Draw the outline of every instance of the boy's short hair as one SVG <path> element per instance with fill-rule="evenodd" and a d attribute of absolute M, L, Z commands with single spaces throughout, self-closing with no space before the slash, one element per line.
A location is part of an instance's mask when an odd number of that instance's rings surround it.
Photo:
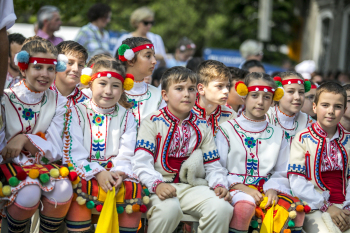
<path fill-rule="evenodd" d="M 259 67 L 265 70 L 264 66 L 263 65 L 260 61 L 256 60 L 248 60 L 244 62 L 242 66 L 242 69 L 248 71 L 249 71 L 250 68 L 255 67 Z"/>
<path fill-rule="evenodd" d="M 346 91 L 350 91 L 350 84 L 347 84 L 343 85 L 344 90 Z"/>
<path fill-rule="evenodd" d="M 26 39 L 22 34 L 18 33 L 13 33 L 8 35 L 9 49 L 9 57 L 12 58 L 11 55 L 11 44 L 13 43 L 17 43 L 19 45 L 23 45 L 23 44 Z"/>
<path fill-rule="evenodd" d="M 168 91 L 170 86 L 175 83 L 176 84 L 177 83 L 184 82 L 190 79 L 192 83 L 197 84 L 198 75 L 194 72 L 189 69 L 186 68 L 181 66 L 176 66 L 171 68 L 164 72 L 161 79 L 161 86 L 162 90 Z"/>
<path fill-rule="evenodd" d="M 228 67 L 230 72 L 232 76 L 232 81 L 236 80 L 240 81 L 244 81 L 246 75 L 250 73 L 249 72 L 245 70 L 235 67 Z"/>
<path fill-rule="evenodd" d="M 78 58 L 80 58 L 84 60 L 84 62 L 85 64 L 88 57 L 88 55 L 87 50 L 81 45 L 78 43 L 74 41 L 63 41 L 56 46 L 57 49 L 59 54 L 69 55 L 69 54 Z"/>
<path fill-rule="evenodd" d="M 328 81 L 319 86 L 316 91 L 316 94 L 314 102 L 317 105 L 321 94 L 324 92 L 328 93 L 339 94 L 343 95 L 344 99 L 344 109 L 347 105 L 347 94 L 345 89 L 339 83 L 332 81 Z"/>
<path fill-rule="evenodd" d="M 212 81 L 217 80 L 227 80 L 231 83 L 232 76 L 227 66 L 226 66 L 221 62 L 214 60 L 209 60 L 202 62 L 198 67 L 197 74 L 198 72 L 198 83 L 201 83 L 206 86 Z"/>

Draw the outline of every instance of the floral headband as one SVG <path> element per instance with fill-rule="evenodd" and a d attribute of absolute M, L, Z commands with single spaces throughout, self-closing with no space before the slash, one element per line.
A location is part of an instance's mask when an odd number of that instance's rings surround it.
<path fill-rule="evenodd" d="M 82 74 L 80 78 L 81 82 L 84 85 L 88 85 L 90 81 L 91 82 L 98 78 L 102 77 L 106 77 L 110 78 L 112 77 L 118 79 L 122 82 L 123 86 L 124 89 L 127 90 L 127 91 L 132 89 L 134 84 L 134 76 L 131 74 L 126 74 L 126 76 L 125 78 L 121 75 L 119 73 L 106 71 L 102 72 L 98 72 L 91 76 L 92 72 L 92 69 L 90 68 L 85 68 L 82 70 Z"/>
<path fill-rule="evenodd" d="M 258 85 L 254 86 L 247 87 L 245 83 L 241 81 L 238 81 L 235 85 L 235 89 L 238 95 L 242 97 L 246 97 L 250 91 L 251 92 L 260 91 L 269 92 L 273 94 L 273 100 L 275 101 L 279 101 L 284 95 L 284 91 L 283 87 L 278 87 L 275 91 L 275 89 L 269 86 Z"/>
<path fill-rule="evenodd" d="M 153 44 L 147 44 L 141 45 L 131 49 L 127 44 L 122 44 L 118 49 L 119 60 L 120 60 L 124 62 L 128 60 L 130 61 L 131 60 L 134 58 L 136 52 L 140 51 L 144 49 L 149 49 L 150 47 L 153 51 L 154 47 Z"/>
<path fill-rule="evenodd" d="M 14 60 L 15 64 L 23 71 L 28 69 L 28 67 L 29 63 L 38 64 L 36 63 L 43 64 L 51 64 L 55 65 L 56 69 L 56 72 L 64 72 L 66 69 L 68 62 L 68 58 L 63 54 L 59 54 L 57 58 L 58 59 L 52 59 L 36 57 L 30 57 L 29 53 L 28 52 L 23 50 L 24 51 L 21 51 L 15 55 Z"/>
<path fill-rule="evenodd" d="M 304 85 L 305 92 L 309 92 L 311 89 L 311 82 L 309 81 L 305 81 L 301 79 L 289 79 L 283 80 L 279 77 L 277 75 L 274 79 L 277 85 L 280 86 L 288 85 L 293 84 L 297 84 Z"/>

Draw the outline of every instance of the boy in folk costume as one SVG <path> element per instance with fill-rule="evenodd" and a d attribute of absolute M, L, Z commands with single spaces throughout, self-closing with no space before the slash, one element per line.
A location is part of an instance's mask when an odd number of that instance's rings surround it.
<path fill-rule="evenodd" d="M 250 225 L 255 231 L 265 232 L 267 226 L 272 226 L 273 232 L 300 232 L 304 217 L 304 213 L 300 209 L 296 212 L 296 205 L 303 209 L 303 207 L 298 200 L 290 196 L 290 189 L 288 180 L 286 176 L 288 162 L 289 148 L 288 142 L 284 137 L 284 131 L 281 129 L 266 122 L 266 113 L 273 102 L 279 100 L 283 95 L 283 89 L 277 87 L 273 80 L 267 74 L 261 73 L 251 73 L 246 76 L 245 82 L 237 82 L 235 87 L 238 93 L 244 99 L 245 109 L 241 116 L 233 120 L 228 121 L 219 126 L 219 130 L 216 137 L 216 142 L 220 156 L 220 161 L 222 165 L 228 169 L 228 180 L 232 197 L 232 204 L 234 208 L 233 218 L 230 224 L 230 232 L 247 232 Z M 273 218 L 268 217 L 271 212 L 273 212 Z M 253 221 L 250 221 L 256 212 Z M 263 212 L 266 217 L 261 217 Z"/>
<path fill-rule="evenodd" d="M 141 37 L 132 37 L 124 40 L 118 50 L 118 59 L 126 66 L 126 72 L 132 74 L 135 79 L 134 87 L 132 89 L 125 92 L 128 100 L 132 105 L 131 110 L 139 127 L 142 120 L 151 113 L 159 109 L 162 100 L 161 91 L 157 88 L 144 82 L 144 78 L 151 75 L 155 67 L 156 63 L 153 43 L 149 39 Z"/>
<path fill-rule="evenodd" d="M 228 120 L 234 119 L 236 115 L 233 110 L 226 106 L 225 105 L 228 98 L 229 91 L 230 87 L 231 78 L 231 74 L 228 68 L 222 63 L 218 61 L 212 60 L 208 60 L 201 63 L 198 68 L 198 83 L 197 87 L 198 91 L 198 96 L 194 106 L 192 112 L 196 114 L 201 118 L 203 118 L 207 120 L 209 126 L 211 127 L 213 135 L 215 136 L 218 125 Z"/>
<path fill-rule="evenodd" d="M 67 106 L 70 107 L 89 98 L 89 97 L 80 91 L 77 86 L 80 82 L 80 78 L 82 70 L 85 66 L 86 60 L 88 56 L 86 49 L 78 43 L 73 41 L 65 41 L 60 43 L 56 47 L 59 54 L 64 54 L 67 58 L 67 69 L 63 72 L 59 72 L 56 74 L 56 78 L 53 84 L 49 89 L 56 91 L 60 96 L 64 96 L 67 100 Z"/>
<path fill-rule="evenodd" d="M 64 218 L 70 205 L 72 196 L 72 186 L 67 177 L 70 173 L 68 169 L 52 163 L 62 159 L 62 136 L 64 121 L 66 100 L 49 89 L 55 77 L 56 73 L 64 71 L 66 67 L 64 60 L 59 57 L 56 49 L 49 41 L 36 37 L 26 39 L 21 51 L 16 55 L 15 60 L 24 79 L 13 87 L 5 90 L 3 102 L 5 127 L 1 133 L 0 180 L 4 183 L 0 183 L 0 214 L 7 219 L 8 232 L 22 232 L 41 202 L 40 213 L 40 232 L 56 232 Z"/>
<path fill-rule="evenodd" d="M 285 89 L 285 94 L 280 101 L 277 102 L 275 106 L 271 107 L 267 113 L 267 121 L 274 125 L 281 127 L 285 132 L 285 136 L 287 140 L 291 143 L 296 133 L 297 133 L 311 125 L 314 121 L 311 117 L 300 111 L 303 105 L 305 100 L 305 93 L 311 90 L 311 84 L 309 81 L 305 81 L 303 77 L 298 73 L 290 71 L 279 73 L 279 77 L 274 77 L 274 80 L 278 82 L 280 86 Z"/>
<path fill-rule="evenodd" d="M 200 232 L 228 232 L 228 225 L 232 215 L 233 208 L 224 198 L 229 201 L 229 194 L 226 188 L 227 184 L 226 176 L 227 172 L 218 162 L 219 158 L 212 134 L 207 122 L 191 112 L 196 96 L 196 88 L 197 74 L 183 67 L 174 67 L 164 72 L 162 80 L 162 95 L 168 106 L 151 114 L 144 119 L 138 132 L 135 154 L 132 161 L 134 171 L 141 181 L 153 194 L 151 198 L 151 206 L 147 214 L 149 221 L 148 232 L 174 232 L 184 213 L 191 214 L 201 217 L 199 226 Z M 207 181 L 194 179 L 189 176 L 190 171 L 196 172 L 203 168 L 204 161 L 204 168 L 201 175 L 205 175 Z M 183 175 L 183 167 L 194 158 L 198 158 L 198 166 L 193 163 L 191 168 L 188 167 L 188 175 Z M 204 186 L 191 186 L 196 184 Z M 187 179 L 189 184 L 185 184 Z"/>
<path fill-rule="evenodd" d="M 314 111 L 317 115 L 317 122 L 297 134 L 291 146 L 291 150 L 289 162 L 288 175 L 293 194 L 309 204 L 313 211 L 305 217 L 304 231 L 312 233 L 317 232 L 350 232 L 350 203 L 349 168 L 350 134 L 342 129 L 338 123 L 346 110 L 347 98 L 346 92 L 341 85 L 333 82 L 328 82 L 321 85 L 317 90 L 315 100 L 313 104 Z"/>
<path fill-rule="evenodd" d="M 124 90 L 130 90 L 133 85 L 133 76 L 125 73 L 125 66 L 114 60 L 100 60 L 94 64 L 91 73 L 84 71 L 80 81 L 84 84 L 89 84 L 92 94 L 92 98 L 73 106 L 67 114 L 67 123 L 64 133 L 63 162 L 68 165 L 71 169 L 75 169 L 79 176 L 73 186 L 76 196 L 73 200 L 66 219 L 68 232 L 90 232 L 92 208 L 101 211 L 108 191 L 115 187 L 116 191 L 116 198 L 120 232 L 136 232 L 141 218 L 141 212 L 146 212 L 147 208 L 143 203 L 148 204 L 149 196 L 142 197 L 143 192 L 148 195 L 148 190 L 144 190 L 132 170 L 131 162 L 136 142 L 136 133 L 137 125 L 131 112 L 126 109 L 131 106 L 126 99 Z"/>

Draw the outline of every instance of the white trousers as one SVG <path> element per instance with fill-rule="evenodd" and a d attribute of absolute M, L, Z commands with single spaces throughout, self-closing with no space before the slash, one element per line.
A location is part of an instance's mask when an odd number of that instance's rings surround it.
<path fill-rule="evenodd" d="M 159 199 L 157 195 L 153 194 L 150 199 L 151 206 L 147 212 L 148 224 L 149 222 L 148 231 L 150 233 L 171 233 L 175 230 L 183 216 L 183 213 L 191 215 L 199 218 L 199 232 L 207 233 L 218 232 L 229 232 L 229 224 L 231 220 L 233 212 L 233 208 L 230 203 L 216 196 L 213 190 L 210 190 L 208 186 L 196 186 L 194 187 L 188 184 L 177 183 L 179 184 L 170 184 L 176 188 L 177 197 L 167 199 L 163 201 Z"/>
<path fill-rule="evenodd" d="M 305 215 L 305 219 L 304 223 L 303 228 L 306 233 L 339 233 L 341 232 L 337 226 L 333 223 L 329 215 L 329 218 L 322 217 L 322 212 L 318 210 L 317 211 Z M 350 233 L 350 229 L 344 232 L 346 233 Z"/>

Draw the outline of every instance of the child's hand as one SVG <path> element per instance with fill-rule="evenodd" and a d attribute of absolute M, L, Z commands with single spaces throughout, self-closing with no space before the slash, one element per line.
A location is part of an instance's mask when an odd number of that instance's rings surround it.
<path fill-rule="evenodd" d="M 117 183 L 115 181 L 113 176 L 112 175 L 109 171 L 102 171 L 95 175 L 95 176 L 97 180 L 100 187 L 107 193 L 109 189 L 111 192 L 113 189 L 112 187 L 117 185 Z M 121 180 L 120 178 L 119 180 Z"/>
<path fill-rule="evenodd" d="M 115 172 L 110 172 L 112 176 L 116 183 L 115 187 L 116 191 L 116 195 L 117 193 L 117 191 L 120 187 L 123 181 L 126 177 L 125 173 L 120 171 L 113 171 Z"/>
<path fill-rule="evenodd" d="M 4 160 L 11 158 L 15 158 L 15 157 L 19 156 L 19 155 L 24 147 L 24 146 L 28 140 L 28 139 L 25 135 L 21 134 L 16 135 L 18 136 L 13 137 L 3 149 L 1 152 L 1 154 Z"/>
<path fill-rule="evenodd" d="M 275 200 L 275 203 L 276 205 L 279 199 L 277 195 L 278 194 L 277 191 L 273 190 L 274 189 L 269 189 L 265 194 L 268 198 L 268 200 L 266 204 L 265 209 L 272 205 Z"/>
<path fill-rule="evenodd" d="M 176 190 L 172 185 L 165 183 L 160 183 L 157 187 L 156 189 L 156 193 L 158 197 L 162 200 L 164 200 L 170 198 L 175 197 L 177 196 L 176 191 Z"/>
<path fill-rule="evenodd" d="M 261 193 L 257 190 L 246 186 L 247 185 L 241 184 L 237 184 L 232 187 L 235 189 L 240 190 L 253 197 L 256 202 L 256 204 L 258 207 L 260 203 L 263 199 L 263 197 Z"/>
<path fill-rule="evenodd" d="M 333 205 L 329 207 L 327 211 L 330 215 L 332 219 L 332 220 L 337 227 L 343 232 L 347 229 L 349 228 L 349 224 L 348 219 L 349 218 L 345 211 Z"/>
<path fill-rule="evenodd" d="M 226 188 L 222 187 L 217 187 L 217 189 L 216 187 L 214 191 L 217 197 L 218 195 L 220 199 L 223 198 L 224 198 L 225 201 L 231 202 L 232 198 L 229 192 Z"/>

